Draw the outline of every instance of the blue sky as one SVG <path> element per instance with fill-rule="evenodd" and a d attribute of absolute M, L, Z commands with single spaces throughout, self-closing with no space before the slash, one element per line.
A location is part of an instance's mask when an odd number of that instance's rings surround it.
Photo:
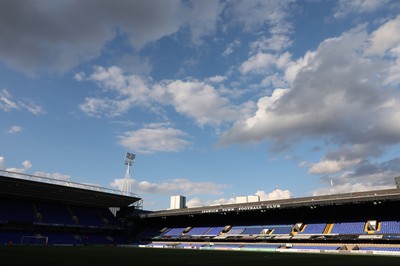
<path fill-rule="evenodd" d="M 0 1 L 0 169 L 14 171 L 118 189 L 122 187 L 125 174 L 124 156 L 126 152 L 136 153 L 136 158 L 131 170 L 131 190 L 143 198 L 144 209 L 154 210 L 168 208 L 170 195 L 185 195 L 189 207 L 234 202 L 235 196 L 258 195 L 263 200 L 389 188 L 394 187 L 393 177 L 400 174 L 400 4 L 397 0 L 279 1 L 76 1 L 72 0 L 52 1 Z"/>

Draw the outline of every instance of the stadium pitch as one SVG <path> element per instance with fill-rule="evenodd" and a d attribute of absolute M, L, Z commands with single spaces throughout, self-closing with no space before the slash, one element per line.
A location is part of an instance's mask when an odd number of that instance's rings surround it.
<path fill-rule="evenodd" d="M 394 265 L 400 265 L 400 257 L 396 256 L 358 255 L 344 255 L 293 253 L 258 252 L 238 251 L 202 250 L 176 249 L 141 248 L 121 247 L 84 246 L 0 246 L 0 265 L 4 266 L 25 265 L 42 265 L 40 266 L 53 265 L 61 266 L 68 265 L 80 266 L 97 265 L 132 265 L 139 263 L 146 265 L 219 265 L 240 266 L 267 265 L 338 265 L 342 266 L 349 265 L 361 265 L 365 266 L 372 265 L 383 265 L 387 266 Z"/>

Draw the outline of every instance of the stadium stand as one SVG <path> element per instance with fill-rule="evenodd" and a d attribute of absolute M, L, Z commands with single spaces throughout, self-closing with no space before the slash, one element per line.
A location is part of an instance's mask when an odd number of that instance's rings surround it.
<path fill-rule="evenodd" d="M 187 235 L 192 236 L 201 236 L 207 233 L 210 229 L 210 227 L 195 227 L 191 229 L 187 234 Z"/>
<path fill-rule="evenodd" d="M 119 217 L 111 212 L 111 208 L 118 208 L 126 213 L 135 212 L 136 206 L 129 206 L 142 199 L 132 195 L 121 195 L 119 191 L 112 191 L 105 188 L 103 192 L 99 187 L 89 187 L 69 182 L 63 183 L 59 180 L 55 180 L 5 171 L 0 171 L 0 244 L 53 245 L 111 245 L 127 243 L 124 231 L 125 216 Z"/>
<path fill-rule="evenodd" d="M 257 235 L 261 234 L 264 229 L 264 227 L 262 226 L 250 226 L 246 227 L 244 231 L 241 233 L 244 235 L 251 235 L 255 234 Z"/>
<path fill-rule="evenodd" d="M 303 230 L 298 233 L 300 234 L 322 234 L 324 231 L 327 224 L 325 223 L 312 223 L 305 225 L 305 226 Z"/>
<path fill-rule="evenodd" d="M 135 195 L 124 195 L 117 191 L 95 187 L 91 188 L 81 184 L 64 183 L 35 176 L 24 175 L 0 170 L 0 244 L 17 245 L 134 245 L 146 247 L 195 248 L 204 249 L 275 250 L 307 250 L 367 252 L 389 252 L 400 255 L 400 217 L 397 211 L 400 206 L 400 189 L 395 189 L 268 201 L 182 209 L 162 210 L 153 212 L 142 210 L 137 204 L 141 199 Z"/>
<path fill-rule="evenodd" d="M 17 199 L 11 199 L 3 198 L 0 202 L 0 220 L 3 222 L 30 222 L 33 220 L 34 216 L 34 212 L 32 207 L 32 203 L 25 201 Z"/>
<path fill-rule="evenodd" d="M 396 221 L 392 220 L 393 221 L 389 221 L 385 220 L 387 221 L 381 221 L 380 225 L 380 229 L 379 233 L 384 234 L 399 234 L 400 232 L 400 221 Z"/>
<path fill-rule="evenodd" d="M 73 221 L 71 216 L 66 207 L 66 205 L 52 203 L 50 202 L 36 202 L 35 205 L 36 205 L 37 213 L 40 218 L 38 219 L 37 223 L 57 225 L 66 226 L 72 226 L 76 224 Z"/>
<path fill-rule="evenodd" d="M 184 228 L 170 228 L 170 229 L 161 235 L 166 236 L 172 236 L 177 237 L 181 236 L 183 232 L 186 229 Z"/>
<path fill-rule="evenodd" d="M 235 226 L 231 228 L 226 234 L 227 235 L 239 235 L 243 233 L 245 231 L 246 227 L 244 226 Z"/>
<path fill-rule="evenodd" d="M 158 231 L 147 235 L 146 246 L 155 246 L 212 249 L 274 249 L 342 251 L 363 251 L 362 245 L 371 245 L 368 250 L 395 252 L 400 245 L 400 224 L 398 214 L 394 211 L 400 207 L 400 189 L 396 189 L 342 194 L 271 201 L 191 208 L 172 210 L 164 210 L 128 217 L 138 226 L 137 231 L 142 232 L 150 232 L 149 228 L 154 228 L 158 225 Z M 143 239 L 139 232 L 133 241 L 140 244 Z M 163 235 L 160 228 L 168 228 Z M 383 249 L 388 244 L 392 245 L 390 249 Z"/>
<path fill-rule="evenodd" d="M 340 223 L 335 223 L 332 228 L 331 233 L 334 234 L 365 234 L 366 232 L 364 231 L 365 223 L 366 222 L 344 222 Z"/>
<path fill-rule="evenodd" d="M 209 231 L 208 231 L 203 235 L 208 236 L 215 236 L 219 235 L 224 228 L 224 226 L 213 226 L 215 227 L 211 227 Z"/>

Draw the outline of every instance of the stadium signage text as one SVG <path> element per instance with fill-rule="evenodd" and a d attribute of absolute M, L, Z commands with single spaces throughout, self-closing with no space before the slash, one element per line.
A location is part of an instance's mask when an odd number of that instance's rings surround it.
<path fill-rule="evenodd" d="M 246 206 L 231 208 L 219 208 L 203 210 L 202 211 L 201 213 L 217 213 L 236 212 L 253 210 L 258 210 L 269 209 L 280 208 L 280 205 L 278 204 L 272 204 L 270 205 L 262 205 Z"/>
<path fill-rule="evenodd" d="M 257 205 L 259 206 L 250 206 L 240 207 L 239 206 L 238 211 L 253 210 L 259 210 L 263 209 L 263 206 Z"/>

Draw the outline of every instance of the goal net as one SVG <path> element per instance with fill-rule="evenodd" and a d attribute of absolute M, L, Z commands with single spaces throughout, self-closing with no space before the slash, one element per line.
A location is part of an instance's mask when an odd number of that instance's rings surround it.
<path fill-rule="evenodd" d="M 48 237 L 39 235 L 35 235 L 37 236 L 22 236 L 21 243 L 21 245 L 47 245 L 48 241 Z"/>

